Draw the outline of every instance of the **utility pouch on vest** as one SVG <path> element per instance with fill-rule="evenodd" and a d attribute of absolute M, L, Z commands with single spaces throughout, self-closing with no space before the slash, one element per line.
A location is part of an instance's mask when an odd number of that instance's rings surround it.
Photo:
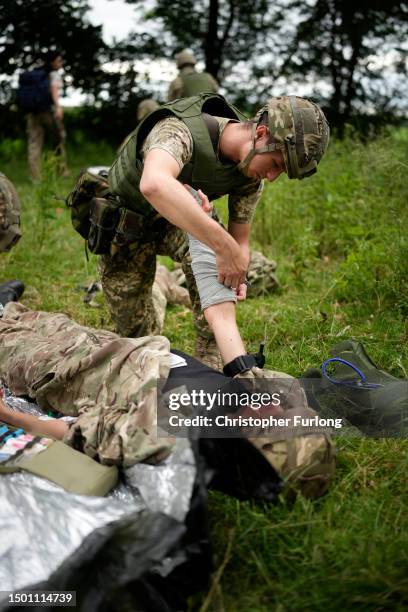
<path fill-rule="evenodd" d="M 118 246 L 125 246 L 142 239 L 145 233 L 144 231 L 146 223 L 146 217 L 143 215 L 129 210 L 125 208 L 119 208 L 119 220 L 116 227 L 116 233 L 114 243 Z"/>
<path fill-rule="evenodd" d="M 60 441 L 53 441 L 43 450 L 35 454 L 29 454 L 35 444 L 40 442 L 43 438 L 36 437 L 24 449 L 7 461 L 0 464 L 0 473 L 9 473 L 22 470 L 51 481 L 62 487 L 67 491 L 75 494 L 95 496 L 104 496 L 117 484 L 118 474 L 116 466 L 106 466 L 98 463 L 86 455 L 77 451 Z"/>
<path fill-rule="evenodd" d="M 105 198 L 108 194 L 109 188 L 106 178 L 100 174 L 96 174 L 89 169 L 83 169 L 77 178 L 73 189 L 69 194 L 66 200 L 66 204 L 70 208 L 72 224 L 74 228 L 83 238 L 88 239 L 91 224 L 90 219 L 90 208 L 93 198 Z"/>
<path fill-rule="evenodd" d="M 120 214 L 118 206 L 104 198 L 92 198 L 90 205 L 90 226 L 88 238 L 88 247 L 91 252 L 95 254 L 109 254 L 111 243 L 115 235 L 116 228 Z"/>

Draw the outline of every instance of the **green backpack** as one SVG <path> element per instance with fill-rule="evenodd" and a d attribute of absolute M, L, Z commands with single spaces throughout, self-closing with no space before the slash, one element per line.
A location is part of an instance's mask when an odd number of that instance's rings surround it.
<path fill-rule="evenodd" d="M 346 425 L 350 425 L 366 435 L 377 437 L 397 437 L 406 435 L 408 431 L 408 380 L 398 379 L 383 370 L 379 369 L 369 356 L 361 343 L 350 340 L 337 344 L 330 350 L 331 358 L 326 360 L 322 366 L 323 377 L 319 380 L 314 379 L 310 385 L 306 383 L 306 391 L 311 404 L 320 414 L 342 418 Z"/>

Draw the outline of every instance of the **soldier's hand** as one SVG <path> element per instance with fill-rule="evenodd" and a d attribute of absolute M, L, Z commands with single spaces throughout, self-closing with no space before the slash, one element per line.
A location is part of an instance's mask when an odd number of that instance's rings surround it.
<path fill-rule="evenodd" d="M 218 275 L 218 281 L 226 286 L 236 290 L 244 283 L 249 262 L 248 258 L 241 249 L 234 239 L 231 239 L 216 255 Z"/>
<path fill-rule="evenodd" d="M 242 301 L 246 299 L 247 291 L 247 287 L 246 283 L 241 283 L 243 284 L 240 284 L 236 292 L 237 299 L 238 301 Z"/>
<path fill-rule="evenodd" d="M 204 212 L 207 213 L 211 212 L 213 207 L 206 194 L 200 189 L 197 191 L 193 190 L 193 188 L 187 184 L 183 184 L 184 186 L 193 196 L 197 200 L 197 196 L 200 201 L 201 207 Z"/>

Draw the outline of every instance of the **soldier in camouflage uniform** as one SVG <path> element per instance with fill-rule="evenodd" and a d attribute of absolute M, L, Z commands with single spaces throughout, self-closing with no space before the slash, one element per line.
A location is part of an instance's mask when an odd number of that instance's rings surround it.
<path fill-rule="evenodd" d="M 150 113 L 159 108 L 159 104 L 152 98 L 148 98 L 143 100 L 138 104 L 136 116 L 138 122 L 140 121 Z"/>
<path fill-rule="evenodd" d="M 295 97 L 273 98 L 253 122 L 248 122 L 244 116 L 221 97 L 214 94 L 203 94 L 164 105 L 143 120 L 122 148 L 109 173 L 109 190 L 119 200 L 123 211 L 131 211 L 133 228 L 134 218 L 141 219 L 142 228 L 132 234 L 132 227 L 126 216 L 120 220 L 125 229 L 117 232 L 108 255 L 102 255 L 100 262 L 101 280 L 109 308 L 118 333 L 123 336 L 139 336 L 158 332 L 158 326 L 152 304 L 152 290 L 157 254 L 167 255 L 182 263 L 192 304 L 197 333 L 196 356 L 210 365 L 221 367 L 213 338 L 203 316 L 192 270 L 185 232 L 189 233 L 215 251 L 220 282 L 241 292 L 249 262 L 249 235 L 251 219 L 262 191 L 262 179 L 273 181 L 286 170 L 290 178 L 302 178 L 313 173 L 326 148 L 328 140 L 328 126 L 322 111 L 311 102 Z M 201 210 L 184 187 L 184 182 L 212 200 L 229 193 L 229 217 L 228 232 Z"/>
<path fill-rule="evenodd" d="M 207 72 L 198 73 L 195 69 L 195 65 L 197 61 L 194 55 L 187 50 L 182 50 L 176 57 L 176 64 L 180 74 L 170 83 L 168 94 L 168 102 L 179 98 L 193 96 L 205 92 L 211 92 L 216 93 L 218 90 L 218 84 L 212 75 Z"/>
<path fill-rule="evenodd" d="M 169 340 L 162 336 L 138 338 L 120 338 L 112 332 L 91 329 L 78 325 L 63 314 L 30 311 L 19 303 L 8 303 L 0 322 L 0 377 L 16 395 L 30 395 L 44 411 L 55 410 L 65 415 L 79 417 L 65 432 L 63 441 L 103 463 L 129 466 L 139 461 L 159 461 L 172 450 L 173 442 L 156 436 L 156 380 L 167 378 L 170 366 Z"/>
<path fill-rule="evenodd" d="M 33 432 L 58 438 L 104 464 L 128 467 L 140 461 L 158 463 L 172 451 L 174 439 L 156 437 L 157 406 L 156 379 L 167 379 L 170 369 L 170 348 L 168 340 L 162 336 L 138 338 L 121 338 L 111 332 L 92 329 L 77 324 L 62 314 L 30 311 L 21 304 L 9 303 L 0 322 L 0 377 L 15 395 L 30 395 L 44 411 L 52 410 L 76 418 L 72 423 L 38 421 L 30 427 Z M 334 448 L 327 429 L 317 427 L 309 433 L 293 426 L 288 430 L 271 431 L 267 436 L 250 438 L 252 443 L 282 477 L 309 497 L 319 497 L 327 488 L 334 471 Z M 304 394 L 297 381 L 283 373 L 263 370 L 262 378 L 278 379 L 287 391 L 284 404 L 275 415 L 311 417 L 316 414 L 308 406 Z M 0 420 L 16 426 L 23 424 L 18 413 L 11 412 L 0 400 Z M 249 392 L 252 381 L 247 378 L 245 384 Z M 220 385 L 225 388 L 225 382 L 220 375 Z"/>

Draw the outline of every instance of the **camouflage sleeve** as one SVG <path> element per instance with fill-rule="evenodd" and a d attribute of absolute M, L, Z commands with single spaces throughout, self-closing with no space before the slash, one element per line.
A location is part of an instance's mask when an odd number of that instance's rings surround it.
<path fill-rule="evenodd" d="M 235 193 L 231 193 L 228 200 L 229 220 L 236 223 L 250 223 L 252 219 L 254 212 L 263 190 L 263 182 L 253 181 L 248 186 Z"/>
<path fill-rule="evenodd" d="M 182 81 L 180 77 L 176 77 L 170 84 L 168 92 L 168 101 L 172 101 L 180 97 L 181 96 L 182 86 L 183 86 Z"/>
<path fill-rule="evenodd" d="M 148 152 L 154 149 L 161 149 L 166 151 L 175 158 L 179 165 L 181 170 L 191 159 L 193 151 L 193 140 L 190 132 L 183 122 L 175 117 L 168 117 L 158 122 L 152 129 L 146 138 L 141 150 L 144 159 Z"/>

